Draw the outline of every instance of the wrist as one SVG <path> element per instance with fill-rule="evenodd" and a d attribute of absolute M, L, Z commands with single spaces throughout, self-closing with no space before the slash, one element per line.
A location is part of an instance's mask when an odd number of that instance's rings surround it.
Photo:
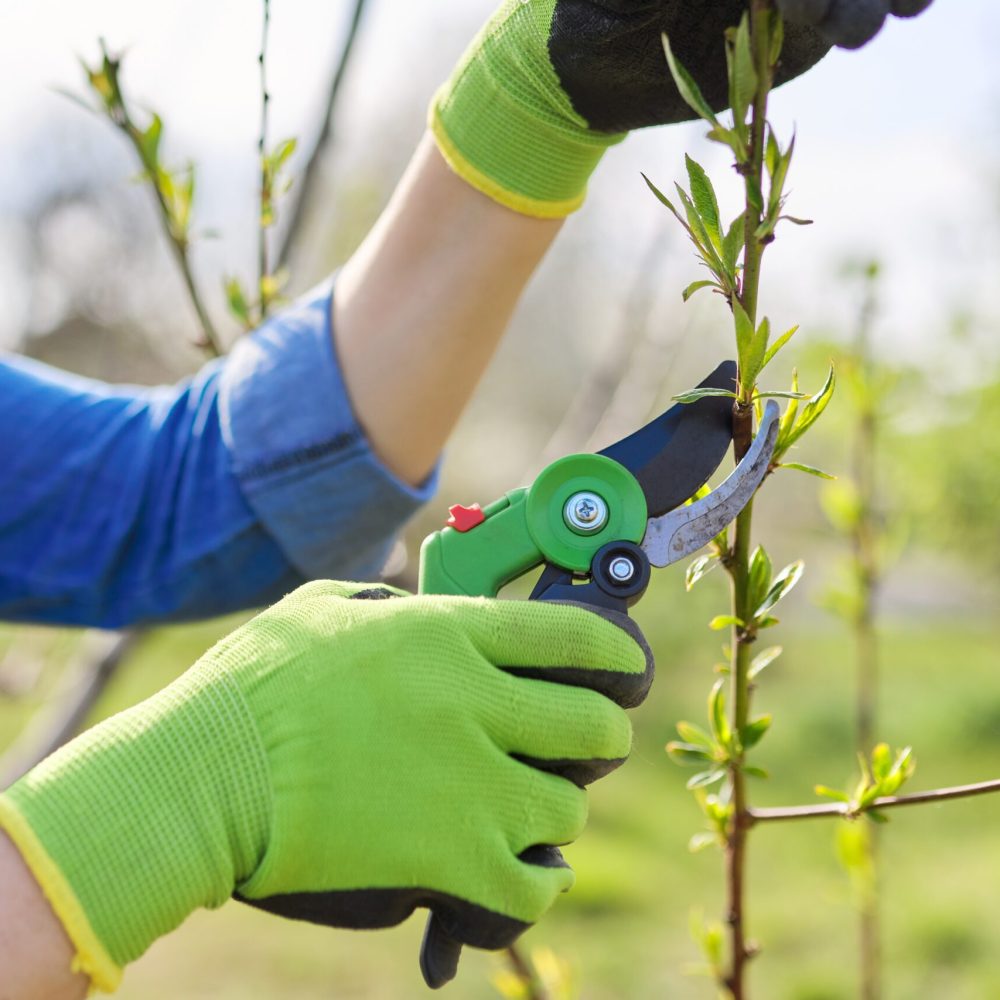
<path fill-rule="evenodd" d="M 480 33 L 448 81 L 434 95 L 429 114 L 429 126 L 441 152 L 454 171 L 489 197 L 523 214 L 559 219 L 580 207 L 584 199 L 588 179 L 606 149 L 624 139 L 624 133 L 603 133 L 591 130 L 565 94 L 549 58 L 547 41 L 556 0 L 540 0 L 530 3 L 508 0 Z"/>
<path fill-rule="evenodd" d="M 206 684 L 196 668 L 148 701 L 97 726 L 43 762 L 0 797 L 0 824 L 11 836 L 74 944 L 77 967 L 100 989 L 114 989 L 125 966 L 199 907 L 217 907 L 230 897 L 237 882 L 249 876 L 263 854 L 269 813 L 269 790 L 266 767 L 253 722 L 239 694 L 217 678 Z"/>

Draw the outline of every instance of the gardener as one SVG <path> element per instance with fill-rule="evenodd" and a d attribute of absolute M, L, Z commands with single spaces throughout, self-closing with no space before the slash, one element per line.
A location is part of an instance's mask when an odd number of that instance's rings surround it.
<path fill-rule="evenodd" d="M 533 848 L 575 840 L 586 818 L 584 784 L 620 764 L 630 749 L 627 708 L 643 698 L 653 673 L 648 648 L 631 622 L 565 605 L 389 594 L 385 587 L 303 581 L 376 575 L 399 526 L 433 492 L 437 455 L 495 348 L 519 294 L 567 215 L 582 203 L 588 176 L 605 150 L 632 129 L 689 115 L 665 72 L 658 35 L 663 28 L 716 107 L 726 103 L 721 31 L 739 18 L 743 2 L 508 0 L 433 100 L 430 128 L 382 218 L 336 282 L 306 298 L 178 388 L 148 392 L 105 386 L 11 358 L 0 369 L 0 613 L 11 620 L 113 627 L 213 615 L 286 597 L 214 647 L 180 679 L 147 701 L 99 725 L 45 761 L 0 797 L 0 994 L 12 1000 L 61 1000 L 116 987 L 123 968 L 199 906 L 217 907 L 232 895 L 276 913 L 344 927 L 382 927 L 403 920 L 415 905 L 434 905 L 453 934 L 473 945 L 498 948 L 540 917 L 573 880 L 569 869 L 536 863 L 554 854 Z M 781 76 L 788 79 L 812 66 L 832 42 L 855 48 L 877 31 L 888 11 L 914 15 L 930 0 L 781 0 L 789 17 Z"/>

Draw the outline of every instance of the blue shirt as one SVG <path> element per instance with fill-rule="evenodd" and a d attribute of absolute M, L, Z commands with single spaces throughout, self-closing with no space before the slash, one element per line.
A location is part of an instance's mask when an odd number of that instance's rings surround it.
<path fill-rule="evenodd" d="M 237 343 L 229 357 L 207 364 L 195 377 L 174 387 L 113 386 L 65 373 L 18 356 L 0 358 L 0 619 L 109 627 L 206 617 L 274 601 L 309 578 L 370 579 L 379 573 L 398 530 L 434 490 L 436 474 L 417 490 L 400 481 L 377 459 L 350 405 L 331 337 L 331 289 L 327 284 Z"/>

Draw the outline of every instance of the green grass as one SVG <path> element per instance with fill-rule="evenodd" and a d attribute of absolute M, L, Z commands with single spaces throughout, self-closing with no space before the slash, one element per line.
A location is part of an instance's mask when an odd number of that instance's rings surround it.
<path fill-rule="evenodd" d="M 716 851 L 688 854 L 686 841 L 700 826 L 699 813 L 683 785 L 688 773 L 670 763 L 662 749 L 679 717 L 701 722 L 719 638 L 703 628 L 718 593 L 682 599 L 673 579 L 640 605 L 640 617 L 658 652 L 659 676 L 650 700 L 635 714 L 636 748 L 627 766 L 591 790 L 591 824 L 567 854 L 577 872 L 577 886 L 525 940 L 531 946 L 550 946 L 573 963 L 586 1000 L 714 997 L 712 984 L 684 973 L 699 958 L 688 936 L 689 911 L 695 906 L 714 919 L 721 910 L 720 859 Z M 968 1000 L 1000 995 L 1000 965 L 993 956 L 1000 929 L 996 890 L 1000 875 L 1000 795 L 897 812 L 882 833 L 887 997 Z M 299 998 L 401 998 L 423 994 L 416 963 L 422 916 L 391 932 L 351 934 L 277 920 L 233 903 L 214 914 L 198 913 L 128 970 L 121 1000 Z M 919 763 L 912 789 L 1000 777 L 1000 685 L 996 680 L 995 632 L 991 623 L 895 623 L 884 631 L 883 736 L 892 745 L 913 744 Z M 834 858 L 834 823 L 822 820 L 760 828 L 751 838 L 749 916 L 753 935 L 763 944 L 751 976 L 755 997 L 782 1000 L 830 1000 L 854 996 L 855 927 L 849 883 Z M 764 674 L 757 704 L 776 719 L 757 756 L 773 778 L 752 784 L 755 803 L 775 805 L 814 801 L 813 783 L 843 784 L 851 774 L 849 646 L 836 625 L 813 615 L 810 625 L 774 630 L 786 653 Z M 106 713 L 143 697 L 188 665 L 220 631 L 214 624 L 162 630 L 148 638 L 101 708 Z M 488 981 L 497 959 L 467 952 L 458 981 L 445 995 L 473 1000 L 495 995 Z M 0 740 L 9 741 L 20 722 L 18 710 L 0 701 Z M 677 600 L 685 600 L 683 616 L 671 613 Z"/>

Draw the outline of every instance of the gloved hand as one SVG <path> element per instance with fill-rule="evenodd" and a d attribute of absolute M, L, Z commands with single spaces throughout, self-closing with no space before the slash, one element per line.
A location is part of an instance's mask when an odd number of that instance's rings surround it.
<path fill-rule="evenodd" d="M 471 44 L 452 75 L 431 101 L 429 124 L 444 157 L 458 174 L 490 197 L 518 211 L 542 217 L 563 217 L 582 205 L 589 176 L 607 148 L 623 139 L 629 129 L 690 119 L 693 113 L 679 95 L 667 69 L 660 37 L 665 31 L 680 62 L 692 73 L 710 104 L 718 110 L 726 106 L 728 89 L 723 37 L 726 27 L 737 24 L 746 8 L 746 0 L 506 0 Z M 889 0 L 778 0 L 789 15 L 776 83 L 784 82 L 807 70 L 827 52 L 831 43 L 856 45 L 874 34 L 890 7 Z M 894 13 L 917 13 L 930 0 L 892 0 Z"/>
<path fill-rule="evenodd" d="M 833 45 L 853 50 L 867 43 L 881 28 L 889 13 L 899 17 L 914 17 L 929 7 L 932 0 L 777 0 L 777 5 L 782 14 L 789 22 L 814 28 Z"/>
<path fill-rule="evenodd" d="M 619 625 L 579 606 L 436 596 L 357 600 L 349 598 L 391 596 L 386 589 L 364 590 L 361 585 L 318 582 L 304 586 L 217 644 L 185 674 L 151 699 L 104 722 L 61 749 L 0 796 L 0 823 L 17 845 L 77 948 L 77 964 L 99 989 L 114 989 L 124 966 L 199 906 L 217 907 L 232 895 L 282 915 L 343 927 L 384 927 L 400 922 L 417 906 L 431 905 L 452 937 L 477 947 L 503 947 L 545 912 L 574 879 L 570 869 L 532 864 L 536 845 L 564 845 L 580 835 L 587 812 L 582 784 L 618 766 L 630 751 L 631 729 L 625 712 L 599 690 L 628 705 L 641 701 L 652 679 L 652 659 L 636 628 L 622 616 Z"/>

